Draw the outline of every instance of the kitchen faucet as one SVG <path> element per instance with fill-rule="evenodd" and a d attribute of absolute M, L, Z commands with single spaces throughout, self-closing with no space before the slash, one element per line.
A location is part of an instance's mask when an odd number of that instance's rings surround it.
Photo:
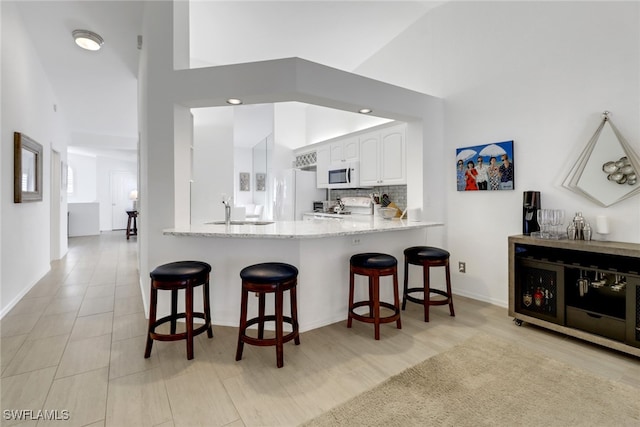
<path fill-rule="evenodd" d="M 225 225 L 228 226 L 230 225 L 231 210 L 231 206 L 230 204 L 232 197 L 226 197 L 226 194 L 222 193 L 222 202 L 225 206 Z"/>

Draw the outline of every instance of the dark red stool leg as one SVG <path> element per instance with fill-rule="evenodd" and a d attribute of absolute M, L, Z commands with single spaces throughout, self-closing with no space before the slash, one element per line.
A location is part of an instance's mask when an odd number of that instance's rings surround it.
<path fill-rule="evenodd" d="M 154 325 L 156 321 L 157 299 L 157 289 L 153 286 L 153 282 L 151 283 L 150 298 L 150 310 L 148 326 L 147 340 L 144 358 L 149 358 L 151 353 L 153 343 L 153 339 L 151 337 L 151 333 L 154 332 Z"/>
<path fill-rule="evenodd" d="M 283 367 L 283 292 L 279 287 L 275 294 L 275 315 L 276 342 L 277 366 L 279 368 Z"/>
<path fill-rule="evenodd" d="M 243 351 L 244 342 L 242 338 L 246 332 L 247 324 L 247 314 L 248 294 L 247 290 L 243 289 L 241 299 L 241 309 L 239 329 L 238 340 L 236 355 L 236 361 L 241 360 Z"/>
<path fill-rule="evenodd" d="M 430 295 L 430 269 L 429 265 L 423 265 L 423 275 L 424 297 L 423 305 L 424 309 L 424 321 L 429 322 Z"/>

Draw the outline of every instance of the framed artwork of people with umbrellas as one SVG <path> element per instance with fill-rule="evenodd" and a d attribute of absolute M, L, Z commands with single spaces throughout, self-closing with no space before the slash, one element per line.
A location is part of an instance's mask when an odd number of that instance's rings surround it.
<path fill-rule="evenodd" d="M 483 191 L 514 190 L 514 166 L 513 141 L 504 141 L 489 144 L 466 147 L 456 149 L 456 179 L 458 191 Z"/>

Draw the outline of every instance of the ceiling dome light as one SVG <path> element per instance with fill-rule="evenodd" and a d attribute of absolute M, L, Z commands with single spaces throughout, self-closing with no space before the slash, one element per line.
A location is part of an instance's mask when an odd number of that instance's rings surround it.
<path fill-rule="evenodd" d="M 242 100 L 234 98 L 230 98 L 226 100 L 226 103 L 232 105 L 240 105 L 243 103 Z"/>
<path fill-rule="evenodd" d="M 104 42 L 101 36 L 91 31 L 78 29 L 72 32 L 73 37 L 77 45 L 84 49 L 88 50 L 95 51 L 99 50 Z"/>
<path fill-rule="evenodd" d="M 358 112 L 362 114 L 368 114 L 372 113 L 373 110 L 369 108 L 363 108 L 358 111 Z"/>

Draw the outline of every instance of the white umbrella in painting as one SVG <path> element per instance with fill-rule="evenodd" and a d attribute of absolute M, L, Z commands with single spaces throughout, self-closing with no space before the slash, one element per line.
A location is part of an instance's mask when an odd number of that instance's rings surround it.
<path fill-rule="evenodd" d="M 456 160 L 458 161 L 460 160 L 465 161 L 475 156 L 476 156 L 477 152 L 475 150 L 469 149 L 464 149 L 457 154 Z"/>
<path fill-rule="evenodd" d="M 482 156 L 489 156 L 489 157 L 493 156 L 497 157 L 503 155 L 501 154 L 506 154 L 506 151 L 501 147 L 495 144 L 491 144 L 486 146 L 480 151 L 479 155 Z"/>

